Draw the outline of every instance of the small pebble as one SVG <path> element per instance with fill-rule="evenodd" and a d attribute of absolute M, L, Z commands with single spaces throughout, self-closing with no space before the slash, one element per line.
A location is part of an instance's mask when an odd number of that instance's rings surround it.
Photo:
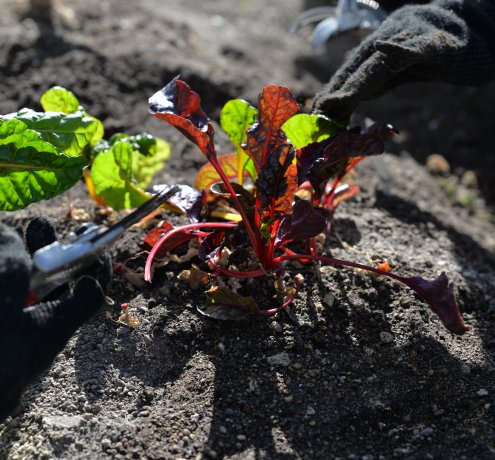
<path fill-rule="evenodd" d="M 314 408 L 310 406 L 308 406 L 306 410 L 306 415 L 311 416 L 315 415 L 316 413 L 316 412 Z"/>
<path fill-rule="evenodd" d="M 219 432 L 222 434 L 226 434 L 227 432 L 227 430 L 225 426 L 220 426 L 219 428 Z"/>
<path fill-rule="evenodd" d="M 488 395 L 488 391 L 485 389 L 481 389 L 477 391 L 477 395 L 481 397 L 489 396 Z"/>
<path fill-rule="evenodd" d="M 385 331 L 381 331 L 380 334 L 380 340 L 385 343 L 390 343 L 394 341 L 394 335 L 389 332 Z"/>
<path fill-rule="evenodd" d="M 331 307 L 334 305 L 335 301 L 335 296 L 331 293 L 330 292 L 326 294 L 323 299 L 323 303 L 329 307 Z"/>
<path fill-rule="evenodd" d="M 270 326 L 273 331 L 278 333 L 282 332 L 283 329 L 281 324 L 275 321 L 273 322 L 272 322 Z"/>
<path fill-rule="evenodd" d="M 107 438 L 103 438 L 101 441 L 102 449 L 106 450 L 107 449 L 111 446 L 111 440 Z"/>
<path fill-rule="evenodd" d="M 430 427 L 426 427 L 420 431 L 417 435 L 419 437 L 427 437 L 431 435 L 434 431 L 434 429 Z"/>

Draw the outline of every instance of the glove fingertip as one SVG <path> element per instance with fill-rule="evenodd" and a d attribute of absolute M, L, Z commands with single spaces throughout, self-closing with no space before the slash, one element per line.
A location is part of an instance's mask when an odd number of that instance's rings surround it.
<path fill-rule="evenodd" d="M 39 249 L 52 243 L 57 239 L 56 233 L 54 228 L 50 221 L 44 217 L 39 217 L 32 220 L 27 227 L 25 237 L 27 247 L 30 254 L 32 254 Z"/>

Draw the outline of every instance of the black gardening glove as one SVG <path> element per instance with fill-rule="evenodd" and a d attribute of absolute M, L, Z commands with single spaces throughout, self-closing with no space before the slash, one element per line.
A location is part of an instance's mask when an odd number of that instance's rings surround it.
<path fill-rule="evenodd" d="M 6 418 L 14 409 L 25 386 L 47 368 L 79 327 L 92 317 L 104 302 L 106 290 L 110 281 L 111 272 L 110 261 L 108 257 L 96 263 L 87 270 L 88 275 L 82 275 L 71 284 L 60 287 L 42 303 L 25 308 L 28 292 L 31 269 L 31 262 L 25 250 L 23 242 L 17 233 L 0 223 L 0 422 Z M 26 244 L 31 253 L 55 240 L 55 231 L 46 219 L 35 219 L 29 226 L 26 233 Z"/>
<path fill-rule="evenodd" d="M 339 119 L 347 119 L 359 102 L 374 98 L 403 83 L 419 81 L 439 81 L 461 85 L 475 85 L 485 83 L 495 78 L 495 0 L 438 0 L 426 5 L 411 5 L 402 7 L 390 15 L 375 32 L 370 35 L 354 50 L 323 91 L 317 94 L 314 102 L 313 111 Z"/>

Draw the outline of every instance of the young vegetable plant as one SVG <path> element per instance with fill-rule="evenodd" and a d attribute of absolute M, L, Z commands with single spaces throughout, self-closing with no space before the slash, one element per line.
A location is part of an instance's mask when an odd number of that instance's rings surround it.
<path fill-rule="evenodd" d="M 117 209 L 137 207 L 151 197 L 145 190 L 156 172 L 163 168 L 170 154 L 169 145 L 164 141 L 146 134 L 131 136 L 124 134 L 115 134 L 108 140 L 103 140 L 104 130 L 102 122 L 87 114 L 73 93 L 61 87 L 54 87 L 43 94 L 40 101 L 44 112 L 23 109 L 16 113 L 0 116 L 0 209 L 10 211 L 22 208 L 38 200 L 51 198 L 70 188 L 84 175 L 89 194 L 100 204 L 105 204 Z"/>
<path fill-rule="evenodd" d="M 359 269 L 389 277 L 406 285 L 418 294 L 431 308 L 450 331 L 461 335 L 470 328 L 464 323 L 454 296 L 453 288 L 444 272 L 432 282 L 418 277 L 405 277 L 391 273 L 388 267 L 378 268 L 317 254 L 314 245 L 306 244 L 307 251 L 297 252 L 289 247 L 293 242 L 310 241 L 329 227 L 336 204 L 343 196 L 338 197 L 338 185 L 344 175 L 365 156 L 380 154 L 384 149 L 384 141 L 395 132 L 390 126 L 373 126 L 364 132 L 359 129 L 347 130 L 326 119 L 309 119 L 296 114 L 300 107 L 287 87 L 276 85 L 265 86 L 259 100 L 259 112 L 250 109 L 242 102 L 246 116 L 237 117 L 236 128 L 228 132 L 236 145 L 236 155 L 227 162 L 215 150 L 213 125 L 202 109 L 199 95 L 177 77 L 150 98 L 150 111 L 156 117 L 174 126 L 199 147 L 209 162 L 208 171 L 209 181 L 214 175 L 221 180 L 210 185 L 210 193 L 227 201 L 238 216 L 230 222 L 198 221 L 176 228 L 168 224 L 147 238 L 154 243 L 145 265 L 145 281 L 151 281 L 154 258 L 191 239 L 199 239 L 198 256 L 209 264 L 213 278 L 248 279 L 270 276 L 281 300 L 277 308 L 260 309 L 252 297 L 246 297 L 219 284 L 206 292 L 211 306 L 204 311 L 211 316 L 222 318 L 239 316 L 246 313 L 261 314 L 273 314 L 289 306 L 301 288 L 297 276 L 290 287 L 283 281 L 289 261 L 307 262 L 311 261 Z M 251 177 L 253 187 L 243 187 L 244 176 Z M 312 129 L 299 128 L 299 124 L 309 123 Z M 325 125 L 323 132 L 317 128 L 319 123 Z M 298 198 L 298 194 L 305 195 L 308 199 Z M 239 183 L 230 182 L 234 176 Z"/>

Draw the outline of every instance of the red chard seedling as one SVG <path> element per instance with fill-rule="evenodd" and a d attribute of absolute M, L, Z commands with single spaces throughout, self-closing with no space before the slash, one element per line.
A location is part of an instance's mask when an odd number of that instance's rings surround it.
<path fill-rule="evenodd" d="M 151 282 L 154 259 L 188 240 L 197 239 L 199 243 L 198 256 L 209 265 L 214 286 L 207 291 L 208 306 L 200 311 L 215 318 L 230 319 L 242 317 L 247 314 L 272 314 L 286 308 L 293 302 L 301 286 L 297 275 L 289 286 L 285 279 L 289 262 L 329 264 L 363 270 L 393 279 L 407 286 L 423 299 L 452 333 L 461 334 L 471 328 L 463 322 L 454 294 L 454 289 L 444 272 L 432 282 L 419 277 L 402 277 L 391 272 L 387 263 L 378 268 L 318 254 L 314 238 L 329 230 L 336 207 L 340 202 L 358 194 L 359 188 L 354 184 L 343 184 L 342 179 L 362 158 L 383 153 L 385 141 L 396 133 L 390 125 L 373 125 L 368 130 L 349 129 L 323 116 L 298 114 L 300 106 L 288 88 L 277 85 L 266 86 L 259 98 L 258 110 L 241 100 L 230 101 L 222 111 L 221 124 L 235 145 L 235 153 L 218 156 L 214 143 L 214 128 L 201 106 L 200 96 L 177 77 L 149 99 L 150 111 L 156 117 L 176 127 L 202 151 L 209 163 L 200 170 L 195 185 L 205 188 L 202 200 L 187 199 L 187 191 L 182 200 L 196 203 L 194 217 L 190 216 L 191 223 L 177 227 L 166 224 L 148 234 L 147 241 L 151 248 L 145 267 L 145 280 Z M 251 296 L 244 296 L 215 281 L 221 278 L 247 280 L 255 278 L 271 278 L 281 304 L 277 307 L 260 308 Z M 296 251 L 301 242 L 305 243 L 306 251 Z"/>

